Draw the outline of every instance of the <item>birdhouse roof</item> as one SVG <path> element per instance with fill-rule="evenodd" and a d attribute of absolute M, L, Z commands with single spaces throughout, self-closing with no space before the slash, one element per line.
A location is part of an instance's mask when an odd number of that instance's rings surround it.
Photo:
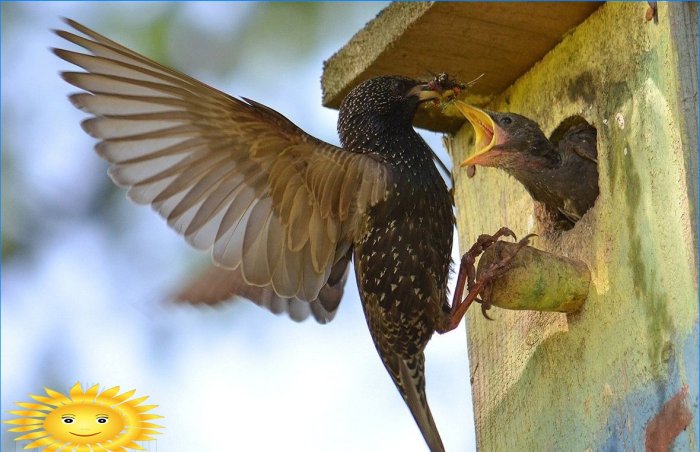
<path fill-rule="evenodd" d="M 379 75 L 396 74 L 422 79 L 431 79 L 431 72 L 445 72 L 465 83 L 484 74 L 468 91 L 467 101 L 482 105 L 503 91 L 561 41 L 571 30 L 582 22 L 602 4 L 598 2 L 527 3 L 473 2 L 399 3 L 390 5 L 351 38 L 347 44 L 325 62 L 322 80 L 324 106 L 338 108 L 342 100 L 353 87 L 365 80 Z M 455 132 L 465 120 L 458 118 L 447 118 L 433 109 L 421 109 L 416 117 L 415 125 L 432 131 Z"/>

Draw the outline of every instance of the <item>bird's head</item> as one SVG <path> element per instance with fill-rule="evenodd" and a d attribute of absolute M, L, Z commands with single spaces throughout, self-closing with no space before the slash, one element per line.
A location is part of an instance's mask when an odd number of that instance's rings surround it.
<path fill-rule="evenodd" d="M 457 92 L 463 85 L 449 79 L 444 73 L 430 81 L 426 82 L 399 76 L 382 76 L 370 79 L 357 86 L 345 97 L 340 107 L 338 123 L 338 132 L 343 146 L 362 146 L 362 138 L 376 134 L 391 135 L 392 131 L 403 133 L 407 128 L 411 128 L 414 116 L 419 105 L 424 102 L 431 100 L 440 100 Z"/>
<path fill-rule="evenodd" d="M 461 166 L 474 165 L 488 166 L 500 168 L 512 173 L 554 167 L 560 163 L 560 157 L 535 121 L 521 115 L 513 113 L 501 113 L 482 110 L 457 100 L 455 104 L 472 125 L 475 131 L 475 153 L 470 157 L 461 163 Z"/>

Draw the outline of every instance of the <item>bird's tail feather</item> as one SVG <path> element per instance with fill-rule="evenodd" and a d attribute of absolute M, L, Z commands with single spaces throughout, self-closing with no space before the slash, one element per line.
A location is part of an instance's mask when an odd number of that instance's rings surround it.
<path fill-rule="evenodd" d="M 414 359 L 407 361 L 398 356 L 398 372 L 395 381 L 419 428 L 431 452 L 444 452 L 444 447 L 426 399 L 425 390 L 424 365 L 424 356 L 422 353 Z"/>

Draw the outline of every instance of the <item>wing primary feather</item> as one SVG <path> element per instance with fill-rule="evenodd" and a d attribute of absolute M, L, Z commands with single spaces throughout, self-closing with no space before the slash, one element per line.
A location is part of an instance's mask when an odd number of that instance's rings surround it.
<path fill-rule="evenodd" d="M 242 261 L 242 269 L 245 280 L 250 284 L 258 286 L 265 286 L 270 284 L 271 280 L 270 268 L 267 259 L 267 240 L 268 230 L 272 215 L 270 198 L 264 198 L 254 206 L 245 229 L 243 240 Z"/>
<path fill-rule="evenodd" d="M 193 234 L 207 223 L 215 215 L 226 207 L 238 193 L 243 183 L 243 177 L 236 173 L 235 168 L 223 176 L 220 182 L 205 199 L 192 221 L 184 233 L 188 236 Z"/>
<path fill-rule="evenodd" d="M 95 40 L 93 41 L 66 31 L 59 30 L 55 31 L 59 36 L 96 54 L 102 56 L 98 49 L 109 52 L 121 61 L 131 62 L 131 61 L 140 63 L 165 74 L 169 74 L 177 77 L 182 83 L 186 83 L 195 87 L 200 88 L 204 87 L 214 92 L 218 91 L 185 74 L 162 65 L 121 45 L 94 31 L 70 19 L 66 19 L 66 23 L 76 30 Z M 93 50 L 97 45 L 98 51 Z"/>
<path fill-rule="evenodd" d="M 163 72 L 157 72 L 144 67 L 135 65 L 128 62 L 115 60 L 107 57 L 92 55 L 61 49 L 52 49 L 53 53 L 64 60 L 82 68 L 91 73 L 95 74 L 120 77 L 124 79 L 140 80 L 153 83 L 167 82 L 172 86 L 180 85 L 183 83 L 181 79 L 173 77 Z"/>
<path fill-rule="evenodd" d="M 180 216 L 186 211 L 190 209 L 193 205 L 200 201 L 205 202 L 205 200 L 221 183 L 224 178 L 235 170 L 235 162 L 224 160 L 218 163 L 200 179 L 195 183 L 191 187 L 185 196 L 169 215 L 168 219 L 169 221 Z"/>
<path fill-rule="evenodd" d="M 102 116 L 90 118 L 85 120 L 81 123 L 84 130 L 93 137 L 108 140 L 114 140 L 135 135 L 143 135 L 151 133 L 157 133 L 164 130 L 168 130 L 189 120 L 191 118 L 175 118 L 176 114 L 169 117 L 164 117 L 160 119 L 153 117 L 147 119 L 143 118 L 132 119 L 116 118 L 110 118 Z"/>
<path fill-rule="evenodd" d="M 161 173 L 144 180 L 144 183 L 148 183 L 153 180 L 158 180 L 164 175 L 169 175 L 176 174 L 177 176 L 154 200 L 154 202 L 160 202 L 190 187 L 196 183 L 217 165 L 226 159 L 227 155 L 210 155 L 204 153 L 189 155 L 176 165 L 169 168 Z"/>
<path fill-rule="evenodd" d="M 216 238 L 217 242 L 237 224 L 245 213 L 256 200 L 254 190 L 250 187 L 244 184 L 241 188 L 240 192 L 233 199 L 226 211 L 219 228 Z"/>
<path fill-rule="evenodd" d="M 286 235 L 278 216 L 273 215 L 268 227 L 267 238 L 267 259 L 269 267 L 271 280 L 274 280 L 274 276 L 279 266 L 283 248 L 286 247 L 285 240 Z"/>
<path fill-rule="evenodd" d="M 113 164 L 133 164 L 164 157 L 170 157 L 181 154 L 192 153 L 198 152 L 204 150 L 208 144 L 207 142 L 198 137 L 194 137 L 183 139 L 183 137 L 168 137 L 170 138 L 144 140 L 141 142 L 122 142 L 118 143 L 106 141 L 102 141 L 96 145 L 96 150 L 99 155 Z"/>

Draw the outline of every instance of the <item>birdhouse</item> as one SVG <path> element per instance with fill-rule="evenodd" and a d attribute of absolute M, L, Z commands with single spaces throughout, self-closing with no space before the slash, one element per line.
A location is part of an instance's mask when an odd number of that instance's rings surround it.
<path fill-rule="evenodd" d="M 420 109 L 415 126 L 445 133 L 445 143 L 453 161 L 454 191 L 460 246 L 464 252 L 479 235 L 507 226 L 520 236 L 535 232 L 534 247 L 587 264 L 591 280 L 586 304 L 576 313 L 492 309 L 490 322 L 475 308 L 467 313 L 467 334 L 478 447 L 482 450 L 696 450 L 698 445 L 698 285 L 697 281 L 698 135 L 697 73 L 698 3 L 632 2 L 566 3 L 396 3 L 388 7 L 327 61 L 322 80 L 325 105 L 337 108 L 345 95 L 360 82 L 381 74 L 398 74 L 418 78 L 430 77 L 428 71 L 445 72 L 465 82 L 481 76 L 459 99 L 489 110 L 518 113 L 536 121 L 547 136 L 572 117 L 589 124 L 597 130 L 598 196 L 592 208 L 570 228 L 558 228 L 546 219 L 541 206 L 517 180 L 499 169 L 479 167 L 473 177 L 458 164 L 474 152 L 474 129 L 456 109 Z"/>

